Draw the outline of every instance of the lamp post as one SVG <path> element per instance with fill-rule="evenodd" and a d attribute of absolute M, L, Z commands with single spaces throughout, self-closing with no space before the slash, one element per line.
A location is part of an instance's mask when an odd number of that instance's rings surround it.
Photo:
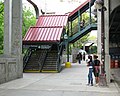
<path fill-rule="evenodd" d="M 104 5 L 104 0 L 96 0 L 94 4 L 95 4 L 95 8 L 99 10 L 98 11 L 102 12 L 101 13 L 101 22 L 100 20 L 101 24 L 101 60 L 103 65 L 101 67 L 101 72 L 102 76 L 106 75 L 105 74 L 105 27 L 104 22 L 105 24 L 104 19 L 104 11 L 106 11 L 107 10 L 105 6 Z M 102 77 L 103 78 L 106 80 L 106 77 Z M 101 79 L 101 78 L 100 77 L 100 79 Z M 102 81 L 102 83 L 103 83 L 103 82 Z M 105 86 L 105 83 L 104 84 Z"/>
<path fill-rule="evenodd" d="M 69 51 L 68 40 L 67 42 L 68 38 L 68 35 L 66 34 L 64 34 L 65 43 L 67 48 L 67 62 L 69 62 Z"/>

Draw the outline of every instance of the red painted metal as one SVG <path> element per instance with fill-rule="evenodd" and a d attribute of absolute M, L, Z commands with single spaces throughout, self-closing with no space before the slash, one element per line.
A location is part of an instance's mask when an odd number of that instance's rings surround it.
<path fill-rule="evenodd" d="M 38 20 L 36 24 L 37 27 L 45 27 L 58 26 L 66 26 L 67 21 L 68 17 L 68 15 L 41 15 Z"/>
<path fill-rule="evenodd" d="M 28 31 L 23 40 L 23 42 L 56 42 L 60 41 L 61 36 L 63 29 L 62 25 L 61 27 L 59 26 L 57 27 L 30 27 Z"/>
<path fill-rule="evenodd" d="M 32 42 L 30 43 L 35 42 L 59 42 L 63 31 L 64 26 L 66 26 L 68 19 L 68 15 L 41 15 L 38 20 L 35 27 L 30 27 L 28 31 L 24 37 L 23 39 L 24 45 L 25 43 L 26 42 Z"/>
<path fill-rule="evenodd" d="M 80 9 L 88 3 L 91 1 L 89 0 L 87 0 L 78 7 L 69 14 L 69 18 L 70 17 L 80 10 Z"/>

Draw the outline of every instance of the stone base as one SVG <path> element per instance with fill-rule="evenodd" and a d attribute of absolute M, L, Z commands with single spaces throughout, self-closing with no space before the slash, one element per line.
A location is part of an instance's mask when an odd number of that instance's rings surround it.
<path fill-rule="evenodd" d="M 20 60 L 16 58 L 9 57 L 3 56 L 4 57 L 0 56 L 0 83 L 4 83 L 15 79 L 20 78 L 23 76 L 22 72 L 20 72 L 19 67 L 20 63 L 19 65 L 20 61 L 19 63 Z M 22 68 L 22 63 L 21 66 Z"/>

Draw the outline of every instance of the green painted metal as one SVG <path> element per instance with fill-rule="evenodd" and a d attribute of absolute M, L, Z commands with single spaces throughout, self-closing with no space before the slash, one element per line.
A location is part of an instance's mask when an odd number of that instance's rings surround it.
<path fill-rule="evenodd" d="M 67 42 L 67 62 L 69 62 L 69 42 Z M 69 26 L 69 21 L 68 24 L 68 28 L 67 35 L 69 39 L 69 31 L 70 33 Z"/>
<path fill-rule="evenodd" d="M 89 5 L 89 16 L 90 16 L 89 20 L 89 24 L 91 24 L 92 21 L 91 16 L 91 0 L 90 0 Z"/>
<path fill-rule="evenodd" d="M 78 12 L 78 30 L 82 29 L 80 27 L 81 20 L 80 11 L 80 10 Z"/>
<path fill-rule="evenodd" d="M 97 30 L 97 24 L 89 24 L 89 25 L 84 28 L 84 29 L 80 31 L 78 29 L 78 32 L 72 36 L 70 38 L 69 36 L 68 42 L 73 43 L 88 33 L 93 30 Z"/>

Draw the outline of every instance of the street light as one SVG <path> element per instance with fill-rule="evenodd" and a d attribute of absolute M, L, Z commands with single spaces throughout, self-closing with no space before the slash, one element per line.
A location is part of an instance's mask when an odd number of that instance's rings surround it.
<path fill-rule="evenodd" d="M 64 37 L 64 39 L 67 40 L 68 38 L 68 36 L 65 32 Z"/>
<path fill-rule="evenodd" d="M 107 10 L 105 6 L 104 5 L 104 0 L 96 0 L 94 4 L 95 8 L 99 10 L 98 11 L 102 12 L 101 13 L 101 58 L 103 65 L 101 70 L 102 74 L 105 74 L 105 37 L 104 24 L 104 11 L 106 11 Z"/>

